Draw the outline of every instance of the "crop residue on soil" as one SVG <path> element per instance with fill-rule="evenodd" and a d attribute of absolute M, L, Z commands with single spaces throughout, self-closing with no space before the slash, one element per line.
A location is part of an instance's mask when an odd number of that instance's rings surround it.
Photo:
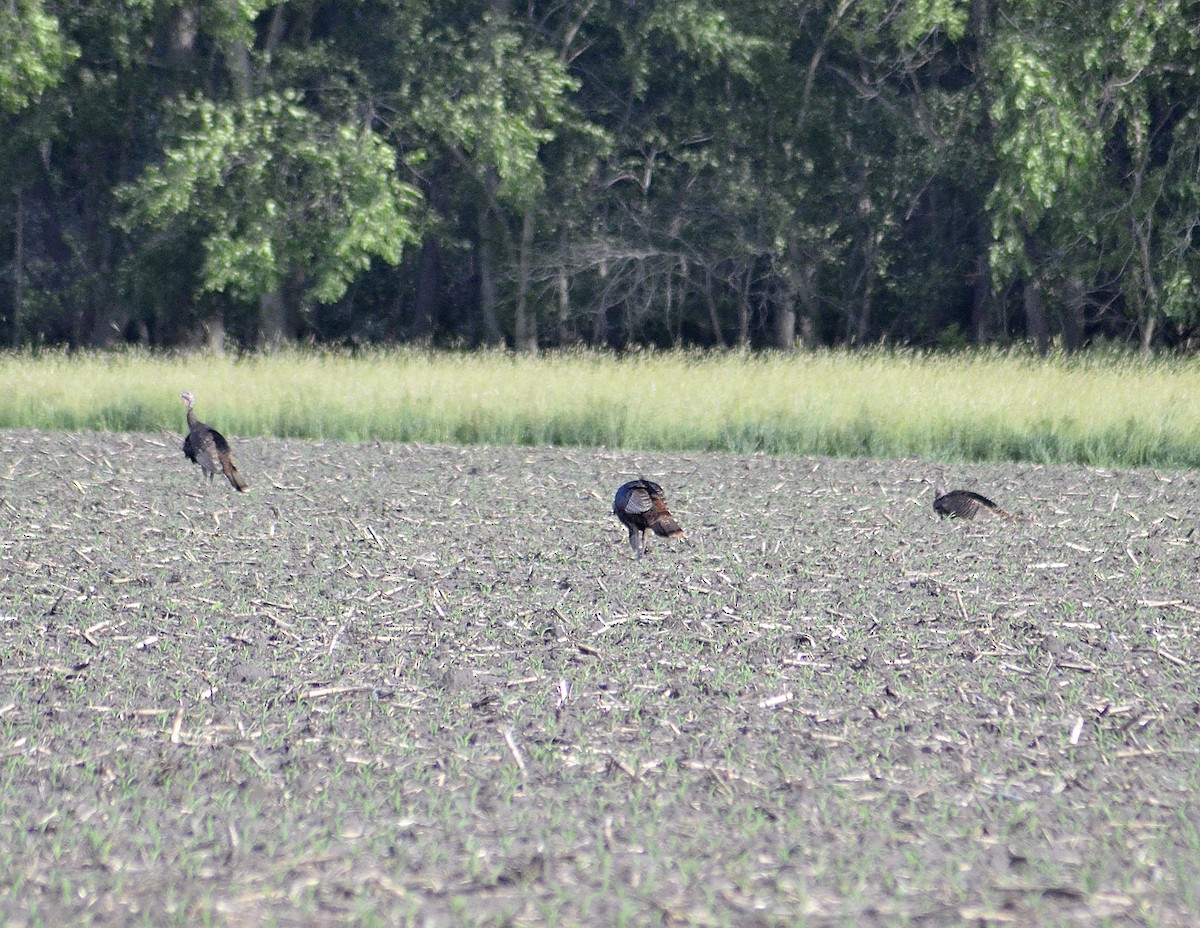
<path fill-rule="evenodd" d="M 234 440 L 251 495 L 204 483 L 171 436 L 0 432 L 0 828 L 0 922 L 11 924 L 379 923 L 458 924 L 1192 924 L 1200 909 L 1200 752 L 1198 480 L 1193 473 L 542 449 Z M 687 538 L 649 539 L 650 553 L 638 564 L 610 507 L 616 486 L 640 474 L 661 483 Z M 938 521 L 927 480 L 981 491 L 1026 521 Z"/>

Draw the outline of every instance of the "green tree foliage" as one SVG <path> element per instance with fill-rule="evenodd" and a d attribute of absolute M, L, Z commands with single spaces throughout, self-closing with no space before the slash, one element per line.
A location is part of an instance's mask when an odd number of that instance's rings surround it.
<path fill-rule="evenodd" d="M 16 112 L 37 99 L 42 91 L 61 82 L 64 68 L 78 55 L 78 49 L 61 34 L 57 18 L 46 12 L 39 0 L 10 0 L 0 8 L 0 111 Z"/>
<path fill-rule="evenodd" d="M 183 227 L 196 236 L 204 252 L 198 290 L 229 293 L 247 301 L 282 289 L 288 281 L 299 277 L 314 299 L 325 304 L 342 298 L 351 279 L 368 268 L 374 256 L 396 265 L 405 245 L 415 240 L 413 215 L 419 195 L 395 176 L 396 153 L 370 130 L 347 124 L 327 124 L 299 104 L 297 93 L 262 95 L 243 104 L 217 104 L 201 99 L 178 104 L 179 127 L 161 163 L 148 167 L 141 178 L 122 192 L 129 209 L 121 221 L 127 229 L 163 232 Z"/>
<path fill-rule="evenodd" d="M 505 343 L 524 350 L 563 343 L 749 345 L 1005 342 L 1076 346 L 1096 337 L 1153 345 L 1190 345 L 1200 333 L 1198 234 L 1200 207 L 1200 2 L 1193 0 L 1075 2 L 972 0 L 562 0 L 553 4 L 504 0 L 281 0 L 10 0 L 0 15 L 0 341 L 93 344 L 125 337 L 163 345 L 228 335 L 248 345 L 288 336 Z"/>
<path fill-rule="evenodd" d="M 566 93 L 578 88 L 576 82 L 550 50 L 528 47 L 517 28 L 499 16 L 485 15 L 462 31 L 441 31 L 432 38 L 439 47 L 460 49 L 464 52 L 453 67 L 431 71 L 421 85 L 413 119 L 422 132 L 453 150 L 481 176 L 493 171 L 497 177 L 496 194 L 502 200 L 519 206 L 539 197 L 544 187 L 543 168 L 538 156 L 542 146 L 555 138 L 555 129 L 567 110 Z"/>
<path fill-rule="evenodd" d="M 1150 346 L 1164 317 L 1175 320 L 1181 333 L 1196 322 L 1197 300 L 1187 293 L 1195 261 L 1194 228 L 1200 205 L 1196 192 L 1200 146 L 1195 127 L 1200 6 L 1186 0 L 1168 0 L 1147 5 L 1131 0 L 1067 7 L 1029 0 L 995 18 L 997 33 L 990 58 L 998 176 L 987 201 L 994 233 L 993 266 L 999 286 L 1018 278 L 1049 293 L 1069 313 L 1073 303 L 1119 306 L 1144 347 Z"/>

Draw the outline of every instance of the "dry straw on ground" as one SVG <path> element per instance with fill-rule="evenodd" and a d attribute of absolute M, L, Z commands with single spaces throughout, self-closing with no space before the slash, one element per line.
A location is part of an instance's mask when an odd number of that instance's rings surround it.
<path fill-rule="evenodd" d="M 933 515 L 926 466 L 905 462 L 241 440 L 238 459 L 255 487 L 249 498 L 206 486 L 182 458 L 175 435 L 0 433 L 0 777 L 0 920 L 12 924 L 240 923 L 513 924 L 1191 924 L 1199 908 L 1200 734 L 1196 477 L 1189 473 L 994 465 L 950 468 L 947 483 L 979 488 L 1028 521 L 953 524 Z M 662 482 L 688 538 L 659 541 L 639 565 L 610 509 L 612 489 L 638 473 Z"/>

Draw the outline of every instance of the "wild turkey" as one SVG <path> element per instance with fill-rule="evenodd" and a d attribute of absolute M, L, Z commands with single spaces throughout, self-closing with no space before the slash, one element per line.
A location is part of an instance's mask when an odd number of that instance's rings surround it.
<path fill-rule="evenodd" d="M 617 490 L 613 505 L 613 512 L 628 530 L 630 544 L 639 560 L 643 557 L 645 550 L 644 532 L 649 528 L 662 537 L 682 536 L 684 532 L 668 509 L 662 489 L 657 483 L 642 478 L 624 484 Z"/>
<path fill-rule="evenodd" d="M 946 491 L 939 485 L 935 487 L 933 507 L 936 513 L 943 518 L 948 517 L 963 519 L 972 519 L 979 517 L 1005 518 L 1019 520 L 1019 517 L 1002 509 L 994 502 L 986 497 L 972 491 L 962 490 Z"/>
<path fill-rule="evenodd" d="M 189 432 L 183 443 L 183 451 L 188 459 L 198 464 L 211 483 L 215 474 L 219 472 L 223 473 L 238 492 L 245 492 L 249 489 L 248 484 L 238 470 L 234 461 L 229 444 L 223 435 L 208 425 L 199 421 L 193 412 L 194 398 L 190 392 L 180 394 L 186 405 Z"/>

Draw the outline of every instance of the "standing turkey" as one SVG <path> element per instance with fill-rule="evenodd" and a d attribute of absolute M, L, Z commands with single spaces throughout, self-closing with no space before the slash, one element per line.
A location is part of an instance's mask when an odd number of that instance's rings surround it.
<path fill-rule="evenodd" d="M 994 502 L 988 498 L 972 491 L 962 490 L 945 491 L 942 486 L 936 485 L 934 492 L 933 508 L 939 516 L 963 519 L 973 519 L 977 517 L 1005 518 L 1019 520 L 1019 517 L 1002 509 Z"/>
<path fill-rule="evenodd" d="M 185 392 L 180 395 L 186 405 L 187 423 L 190 430 L 183 443 L 183 451 L 188 459 L 198 464 L 211 483 L 216 473 L 223 473 L 237 491 L 245 492 L 250 488 L 238 470 L 233 458 L 229 444 L 223 435 L 208 425 L 199 421 L 193 412 L 194 398 L 190 392 Z"/>
<path fill-rule="evenodd" d="M 639 560 L 644 556 L 645 548 L 644 532 L 649 528 L 662 537 L 682 536 L 684 532 L 668 509 L 662 489 L 657 483 L 642 478 L 624 484 L 617 490 L 613 505 L 613 512 L 628 530 L 630 544 Z"/>

